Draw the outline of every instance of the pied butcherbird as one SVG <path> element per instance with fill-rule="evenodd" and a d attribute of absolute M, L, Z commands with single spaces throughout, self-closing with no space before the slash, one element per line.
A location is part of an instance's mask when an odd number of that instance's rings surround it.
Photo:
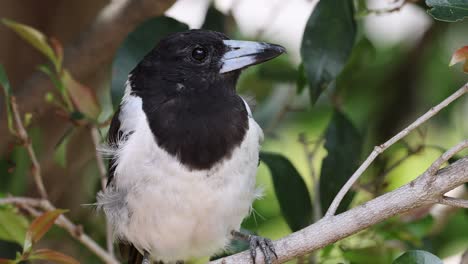
<path fill-rule="evenodd" d="M 262 130 L 253 118 L 248 105 L 236 92 L 236 84 L 243 68 L 275 58 L 286 51 L 278 45 L 259 42 L 231 40 L 222 33 L 204 30 L 191 30 L 170 35 L 160 41 L 130 73 L 120 107 L 113 117 L 108 136 L 108 151 L 111 156 L 107 188 L 97 194 L 97 204 L 104 212 L 117 240 L 130 246 L 128 263 L 150 263 L 150 259 L 171 263 L 204 256 L 209 256 L 226 248 L 232 238 L 240 237 L 249 240 L 253 262 L 257 246 L 263 252 L 266 262 L 270 263 L 276 254 L 270 240 L 255 235 L 243 235 L 239 230 L 241 222 L 251 212 L 252 203 L 260 195 L 255 186 L 255 178 L 259 161 L 260 144 L 263 138 Z"/>

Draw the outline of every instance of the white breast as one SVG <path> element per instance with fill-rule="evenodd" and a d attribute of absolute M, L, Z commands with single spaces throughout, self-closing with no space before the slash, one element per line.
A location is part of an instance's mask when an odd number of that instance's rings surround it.
<path fill-rule="evenodd" d="M 230 159 L 221 161 L 213 169 L 191 171 L 157 145 L 143 113 L 141 99 L 127 94 L 121 109 L 121 127 L 124 133 L 134 131 L 126 142 L 122 143 L 116 151 L 117 163 L 115 174 L 115 186 L 98 196 L 98 200 L 114 228 L 116 237 L 133 243 L 139 250 L 148 250 L 155 259 L 166 261 L 185 260 L 193 257 L 210 256 L 226 246 L 230 238 L 230 230 L 238 230 L 243 219 L 249 212 L 253 201 L 258 195 L 255 189 L 255 178 L 258 162 L 259 144 L 263 136 L 262 130 L 249 115 L 249 127 L 242 143 L 233 152 Z"/>

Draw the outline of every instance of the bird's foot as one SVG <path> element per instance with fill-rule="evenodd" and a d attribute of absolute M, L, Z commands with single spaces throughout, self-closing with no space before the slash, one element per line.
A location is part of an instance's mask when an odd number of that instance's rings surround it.
<path fill-rule="evenodd" d="M 232 235 L 236 238 L 245 240 L 249 242 L 250 253 L 252 260 L 254 264 L 256 263 L 256 251 L 257 247 L 260 249 L 264 256 L 265 263 L 268 264 L 272 264 L 272 256 L 274 256 L 277 260 L 278 258 L 274 246 L 271 240 L 270 239 L 259 236 L 246 234 L 236 231 L 232 231 Z"/>

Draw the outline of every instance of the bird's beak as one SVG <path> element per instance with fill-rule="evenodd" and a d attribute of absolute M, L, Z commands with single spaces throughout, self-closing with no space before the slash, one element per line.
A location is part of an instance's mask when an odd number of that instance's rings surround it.
<path fill-rule="evenodd" d="M 220 73 L 226 73 L 231 71 L 248 67 L 248 66 L 258 64 L 267 61 L 276 57 L 280 55 L 286 51 L 285 48 L 279 45 L 266 43 L 262 42 L 244 41 L 230 40 L 224 40 L 223 43 L 227 46 L 228 50 L 221 59 L 222 67 L 221 65 Z"/>

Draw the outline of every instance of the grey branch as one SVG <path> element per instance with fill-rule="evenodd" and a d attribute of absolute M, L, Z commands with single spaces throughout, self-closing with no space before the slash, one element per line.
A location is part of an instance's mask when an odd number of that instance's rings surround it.
<path fill-rule="evenodd" d="M 441 204 L 442 204 L 455 207 L 466 208 L 468 209 L 468 200 L 444 196 L 439 200 L 440 205 Z"/>
<path fill-rule="evenodd" d="M 278 255 L 278 259 L 275 263 L 282 263 L 321 248 L 353 234 L 391 217 L 419 207 L 439 203 L 454 203 L 453 199 L 442 198 L 445 193 L 468 181 L 468 157 L 465 157 L 442 169 L 438 170 L 436 174 L 432 175 L 430 169 L 425 172 L 416 179 L 398 189 L 380 196 L 357 207 L 335 216 L 326 217 L 315 223 L 305 228 L 274 242 L 275 249 Z M 250 264 L 251 261 L 249 252 L 242 252 L 237 254 L 214 261 L 209 264 Z M 256 263 L 260 264 L 264 263 L 262 256 L 259 251 L 257 255 Z M 466 201 L 462 204 L 466 205 Z"/>
<path fill-rule="evenodd" d="M 407 135 L 412 131 L 431 118 L 435 115 L 441 110 L 454 101 L 468 92 L 468 83 L 467 83 L 450 96 L 421 116 L 415 121 L 396 135 L 384 143 L 378 146 L 376 146 L 372 152 L 345 184 L 336 196 L 332 202 L 332 203 L 324 216 L 329 217 L 334 215 L 341 201 L 346 194 L 352 186 L 370 165 L 374 161 L 376 157 L 382 153 L 392 145 Z"/>

